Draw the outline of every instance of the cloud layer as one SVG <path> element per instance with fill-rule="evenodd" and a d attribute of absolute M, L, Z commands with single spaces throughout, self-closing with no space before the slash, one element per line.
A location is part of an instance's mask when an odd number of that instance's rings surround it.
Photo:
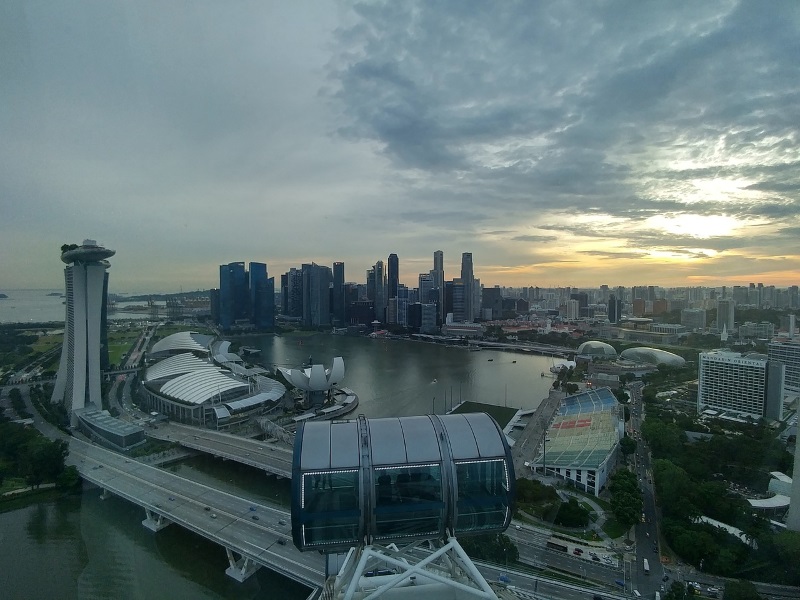
<path fill-rule="evenodd" d="M 768 11 L 756 2 L 588 3 L 375 2 L 342 5 L 245 3 L 232 6 L 80 2 L 63 7 L 20 1 L 1 6 L 0 97 L 0 208 L 1 283 L 7 287 L 59 287 L 59 245 L 93 236 L 114 249 L 112 288 L 167 291 L 214 286 L 217 264 L 238 260 L 265 260 L 274 276 L 301 262 L 345 260 L 348 280 L 362 281 L 365 268 L 395 251 L 400 257 L 402 280 L 414 286 L 417 272 L 430 270 L 433 250 L 444 249 L 448 273 L 456 273 L 461 252 L 473 251 L 477 275 L 487 285 L 628 285 L 644 282 L 677 285 L 758 280 L 779 285 L 796 284 L 799 278 L 800 146 L 800 6 L 790 1 L 772 3 Z"/>

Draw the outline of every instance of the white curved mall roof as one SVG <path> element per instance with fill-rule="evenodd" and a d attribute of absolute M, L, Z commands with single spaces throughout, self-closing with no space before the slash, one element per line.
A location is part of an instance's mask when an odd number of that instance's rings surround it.
<path fill-rule="evenodd" d="M 617 354 L 616 350 L 609 344 L 599 341 L 587 341 L 580 345 L 577 351 L 577 355 L 588 355 L 611 356 L 616 356 Z"/>
<path fill-rule="evenodd" d="M 634 348 L 628 348 L 620 353 L 621 358 L 641 363 L 657 364 L 665 364 L 671 366 L 685 366 L 685 360 L 681 357 L 670 352 L 654 348 L 646 347 L 638 347 Z"/>
<path fill-rule="evenodd" d="M 282 373 L 289 383 L 305 391 L 323 391 L 329 389 L 344 378 L 345 372 L 343 357 L 334 357 L 331 369 L 327 370 L 320 364 L 313 365 L 309 368 L 301 369 L 290 369 L 279 367 L 280 372 Z"/>
<path fill-rule="evenodd" d="M 791 500 L 789 496 L 779 494 L 772 497 L 764 499 L 747 499 L 752 508 L 757 509 L 775 509 L 789 507 Z"/>
<path fill-rule="evenodd" d="M 235 380 L 228 376 L 220 369 L 214 367 L 184 374 L 164 384 L 160 389 L 160 393 L 190 404 L 200 404 L 230 390 L 248 391 L 250 386 L 246 383 Z"/>
<path fill-rule="evenodd" d="M 146 370 L 145 377 L 145 381 L 151 381 L 179 375 L 204 369 L 214 368 L 212 365 L 188 352 L 169 357 L 153 365 Z"/>
<path fill-rule="evenodd" d="M 195 352 L 209 353 L 209 346 L 214 337 L 193 332 L 186 331 L 176 333 L 168 336 L 160 340 L 154 344 L 150 352 L 152 354 L 181 350 Z"/>

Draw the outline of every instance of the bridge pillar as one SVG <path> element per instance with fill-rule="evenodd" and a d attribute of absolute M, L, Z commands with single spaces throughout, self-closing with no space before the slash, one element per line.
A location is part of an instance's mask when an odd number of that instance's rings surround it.
<path fill-rule="evenodd" d="M 100 498 L 101 500 L 105 500 L 109 498 L 112 495 L 107 489 L 103 488 Z"/>
<path fill-rule="evenodd" d="M 147 528 L 154 532 L 157 532 L 172 523 L 162 515 L 150 510 L 150 509 L 145 508 L 146 515 L 146 519 L 141 522 Z"/>
<path fill-rule="evenodd" d="M 226 547 L 226 552 L 229 562 L 229 566 L 224 573 L 230 577 L 241 583 L 245 581 L 259 569 L 261 565 L 253 561 L 249 558 L 243 557 L 236 561 L 232 550 Z"/>

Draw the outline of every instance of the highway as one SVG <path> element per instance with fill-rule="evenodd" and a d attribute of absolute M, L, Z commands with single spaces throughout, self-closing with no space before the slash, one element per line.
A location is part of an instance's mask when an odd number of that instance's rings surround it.
<path fill-rule="evenodd" d="M 289 516 L 287 512 L 205 486 L 88 443 L 71 438 L 68 462 L 78 468 L 83 478 L 114 494 L 141 506 L 151 513 L 151 525 L 157 520 L 159 515 L 221 545 L 246 558 L 311 587 L 321 586 L 324 578 L 324 560 L 318 553 L 300 553 L 291 542 Z"/>
<path fill-rule="evenodd" d="M 147 436 L 166 441 L 176 442 L 186 447 L 245 464 L 284 478 L 291 478 L 292 466 L 292 448 L 278 441 L 268 442 L 260 441 L 211 430 L 197 428 L 171 423 L 159 423 L 156 428 L 146 428 Z"/>

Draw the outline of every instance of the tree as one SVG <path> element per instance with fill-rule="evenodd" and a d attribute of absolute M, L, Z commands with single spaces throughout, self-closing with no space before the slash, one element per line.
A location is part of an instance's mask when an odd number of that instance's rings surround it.
<path fill-rule="evenodd" d="M 582 507 L 574 497 L 570 497 L 566 503 L 562 503 L 555 518 L 555 523 L 567 527 L 585 527 L 589 522 L 589 511 Z"/>
<path fill-rule="evenodd" d="M 761 598 L 752 582 L 744 580 L 735 581 L 727 582 L 725 586 L 724 597 L 728 600 L 761 600 Z"/>
<path fill-rule="evenodd" d="M 472 558 L 476 560 L 485 560 L 503 564 L 510 562 L 516 562 L 519 557 L 519 552 L 516 546 L 506 534 L 484 534 L 475 536 L 467 536 L 460 540 L 461 545 L 467 554 Z"/>
<path fill-rule="evenodd" d="M 637 441 L 632 438 L 626 435 L 620 440 L 620 449 L 624 456 L 626 457 L 636 452 L 637 445 Z"/>
<path fill-rule="evenodd" d="M 611 477 L 609 488 L 612 494 L 611 503 L 612 512 L 619 523 L 627 530 L 639 521 L 643 506 L 642 494 L 637 484 L 636 475 L 626 469 L 620 469 Z"/>
<path fill-rule="evenodd" d="M 28 484 L 33 487 L 37 487 L 46 481 L 55 482 L 63 472 L 65 467 L 64 462 L 69 451 L 68 443 L 62 440 L 54 441 L 39 437 L 31 440 L 24 446 L 21 461 L 21 470 Z"/>

